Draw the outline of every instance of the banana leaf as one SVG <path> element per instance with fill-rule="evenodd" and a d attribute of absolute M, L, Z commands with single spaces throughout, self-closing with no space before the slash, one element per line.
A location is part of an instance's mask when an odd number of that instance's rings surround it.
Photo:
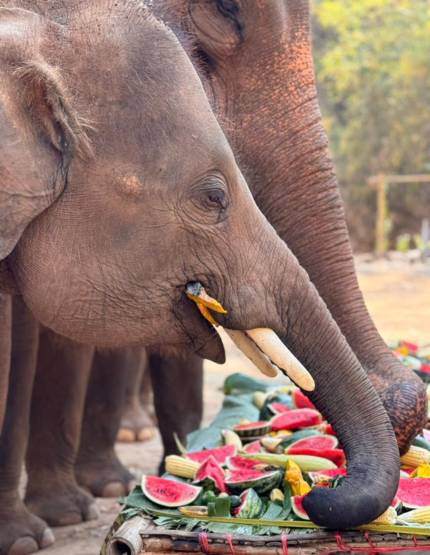
<path fill-rule="evenodd" d="M 246 419 L 252 422 L 258 420 L 259 414 L 259 409 L 253 404 L 253 394 L 244 394 L 239 396 L 227 395 L 224 400 L 222 408 L 210 426 L 193 432 L 187 436 L 187 451 L 194 452 L 200 451 L 206 448 L 209 449 L 216 448 L 222 444 L 222 438 L 221 431 L 224 429 L 230 429 L 243 419 Z"/>

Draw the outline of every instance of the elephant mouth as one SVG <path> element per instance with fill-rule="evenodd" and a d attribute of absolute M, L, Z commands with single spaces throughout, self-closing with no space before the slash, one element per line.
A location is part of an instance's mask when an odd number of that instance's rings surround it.
<path fill-rule="evenodd" d="M 268 328 L 260 328 L 242 331 L 223 328 L 236 345 L 264 375 L 272 378 L 277 376 L 279 369 L 303 390 L 312 392 L 315 388 L 315 383 L 311 375 L 301 363 L 285 345 L 274 331 Z M 223 314 L 227 313 L 220 303 L 207 294 L 200 282 L 189 282 L 186 287 L 186 295 L 195 302 L 203 317 L 216 327 L 220 326 L 209 311 L 211 310 Z"/>

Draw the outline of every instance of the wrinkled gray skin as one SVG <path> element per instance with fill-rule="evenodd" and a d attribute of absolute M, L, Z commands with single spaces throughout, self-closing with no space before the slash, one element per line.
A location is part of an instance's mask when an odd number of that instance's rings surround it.
<path fill-rule="evenodd" d="M 229 313 L 219 318 L 222 325 L 236 330 L 271 326 L 312 373 L 317 386 L 311 398 L 334 426 L 348 458 L 348 479 L 338 489 L 311 492 L 308 515 L 316 522 L 337 527 L 368 522 L 386 510 L 396 492 L 398 480 L 398 450 L 389 420 L 378 396 L 307 275 L 256 206 L 212 111 L 193 67 L 174 35 L 143 12 L 138 2 L 115 3 L 102 0 L 88 7 L 77 0 L 64 9 L 63 3 L 9 0 L 0 11 L 2 105 L 0 112 L 0 250 L 4 291 L 17 288 L 37 319 L 47 327 L 74 340 L 101 346 L 158 345 L 161 340 L 175 347 L 186 347 L 205 357 L 222 363 L 225 354 L 219 337 L 183 293 L 187 281 L 200 280 L 211 295 L 220 300 Z M 23 555 L 21 530 L 41 546 L 45 539 L 40 530 L 32 536 L 30 518 L 18 510 L 12 534 L 7 514 L 2 515 L 1 550 L 8 554 Z"/>

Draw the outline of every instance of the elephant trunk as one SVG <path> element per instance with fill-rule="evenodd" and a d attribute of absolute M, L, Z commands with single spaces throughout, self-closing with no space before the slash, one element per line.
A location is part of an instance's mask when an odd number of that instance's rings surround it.
<path fill-rule="evenodd" d="M 315 385 L 314 389 L 308 388 L 307 395 L 335 430 L 346 455 L 348 475 L 345 481 L 336 489 L 316 488 L 304 500 L 303 505 L 311 520 L 316 524 L 335 529 L 349 528 L 370 523 L 388 508 L 397 491 L 399 479 L 399 451 L 391 423 L 380 398 L 307 274 L 286 245 L 273 234 L 275 248 L 267 255 L 268 242 L 264 241 L 265 252 L 261 251 L 256 265 L 261 282 L 257 297 L 265 299 L 264 311 L 255 310 L 256 303 L 241 297 L 235 309 L 226 298 L 225 306 L 229 308 L 229 314 L 221 316 L 222 324 L 228 328 L 236 328 L 246 322 L 249 330 L 263 325 L 272 329 L 313 378 Z"/>
<path fill-rule="evenodd" d="M 369 523 L 379 516 L 388 508 L 397 491 L 399 479 L 399 451 L 389 418 L 377 393 L 304 270 L 299 267 L 292 289 L 284 291 L 287 321 L 284 331 L 278 330 L 282 340 L 307 369 L 315 381 L 315 391 L 305 393 L 333 427 L 345 452 L 348 476 L 341 486 L 334 489 L 316 488 L 304 499 L 303 506 L 314 523 L 331 528 L 348 528 Z"/>

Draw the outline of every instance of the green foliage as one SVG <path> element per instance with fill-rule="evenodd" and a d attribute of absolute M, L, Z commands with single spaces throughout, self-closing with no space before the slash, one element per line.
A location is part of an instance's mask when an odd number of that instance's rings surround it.
<path fill-rule="evenodd" d="M 393 174 L 428 173 L 430 160 L 430 4 L 427 0 L 312 0 L 314 23 L 314 54 L 317 78 L 325 123 L 330 139 L 340 181 L 347 193 L 346 199 L 359 200 L 367 202 L 370 212 L 374 210 L 374 201 L 366 186 L 366 178 L 381 171 Z M 430 194 L 419 192 L 420 201 L 411 202 L 410 197 L 417 199 L 418 191 L 401 185 L 393 186 L 390 196 L 391 203 L 397 210 L 416 215 L 416 227 L 408 231 L 419 231 L 423 197 L 430 199 Z M 406 229 L 394 221 L 394 235 Z M 420 185 L 417 189 L 424 190 L 429 185 Z"/>

